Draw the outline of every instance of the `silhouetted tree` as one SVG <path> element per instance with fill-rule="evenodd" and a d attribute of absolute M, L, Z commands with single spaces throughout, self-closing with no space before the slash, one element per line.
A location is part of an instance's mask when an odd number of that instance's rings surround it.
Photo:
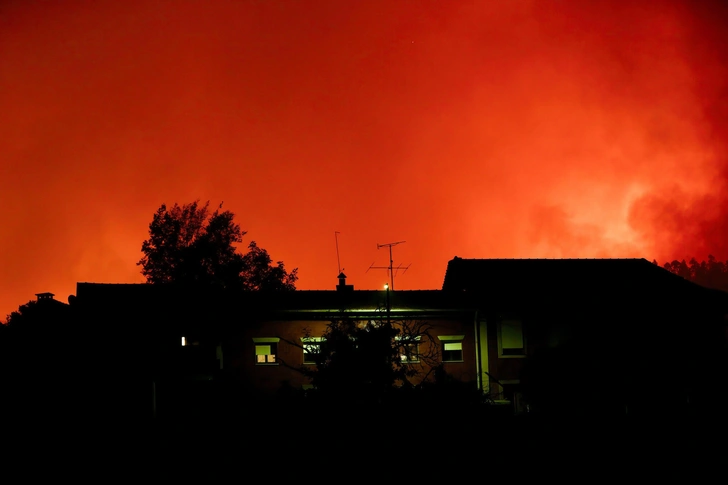
<path fill-rule="evenodd" d="M 366 398 L 380 399 L 389 391 L 397 380 L 405 377 L 407 370 L 403 368 L 396 348 L 392 343 L 399 332 L 391 325 L 376 325 L 369 321 L 360 325 L 356 320 L 342 319 L 329 324 L 323 336 L 323 342 L 320 346 L 320 352 L 316 358 L 316 366 L 304 369 L 304 373 L 309 376 L 314 387 L 321 393 L 330 394 L 334 393 L 347 398 Z"/>
<path fill-rule="evenodd" d="M 149 238 L 142 243 L 143 256 L 137 264 L 142 266 L 142 273 L 149 283 L 180 283 L 206 285 L 232 289 L 257 290 L 294 290 L 297 277 L 297 269 L 287 272 L 282 261 L 278 261 L 275 266 L 266 250 L 259 247 L 251 240 L 246 254 L 239 253 L 236 248 L 246 233 L 234 221 L 234 214 L 229 211 L 216 210 L 210 214 L 208 201 L 203 207 L 196 201 L 182 206 L 177 204 L 169 208 L 163 203 L 154 215 L 149 227 Z"/>
<path fill-rule="evenodd" d="M 0 384 L 8 397 L 1 403 L 33 419 L 60 413 L 69 413 L 72 400 L 76 403 L 77 380 L 68 377 L 90 373 L 83 367 L 88 365 L 89 342 L 83 342 L 70 306 L 56 300 L 49 299 L 28 302 L 7 316 L 6 323 L 0 330 Z"/>
<path fill-rule="evenodd" d="M 331 401 L 348 401 L 378 404 L 399 402 L 403 399 L 435 395 L 437 384 L 451 383 L 452 379 L 448 379 L 441 366 L 439 347 L 430 333 L 431 324 L 425 321 L 380 319 L 362 321 L 346 318 L 330 322 L 321 338 L 315 346 L 317 353 L 312 357 L 316 364 L 300 366 L 299 370 L 310 379 L 314 389 L 311 394 L 316 398 Z M 304 351 L 308 350 L 304 338 Z"/>
<path fill-rule="evenodd" d="M 27 303 L 19 306 L 18 310 L 8 314 L 4 323 L 10 328 L 16 327 L 21 325 L 25 322 L 33 322 L 33 314 L 36 313 L 38 301 L 32 300 Z"/>
<path fill-rule="evenodd" d="M 46 300 L 31 300 L 24 304 L 19 306 L 17 310 L 12 312 L 6 317 L 5 326 L 12 331 L 16 329 L 21 332 L 34 332 L 51 330 L 60 326 L 59 322 L 64 322 L 68 313 L 68 305 L 54 299 Z"/>
<path fill-rule="evenodd" d="M 243 257 L 243 287 L 247 290 L 294 290 L 297 277 L 297 269 L 294 269 L 291 273 L 287 273 L 282 262 L 280 260 L 273 266 L 271 258 L 266 250 L 258 247 L 254 240 L 248 246 L 248 251 Z"/>
<path fill-rule="evenodd" d="M 709 255 L 707 261 L 698 262 L 696 258 L 692 258 L 689 262 L 683 259 L 682 261 L 675 260 L 671 262 L 664 263 L 663 268 L 686 279 L 698 284 L 706 287 L 728 291 L 728 261 L 724 262 L 717 260 L 713 255 Z"/>

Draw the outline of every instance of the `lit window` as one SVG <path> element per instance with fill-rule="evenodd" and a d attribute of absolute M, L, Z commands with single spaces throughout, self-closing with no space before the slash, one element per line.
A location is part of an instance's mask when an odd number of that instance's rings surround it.
<path fill-rule="evenodd" d="M 256 362 L 260 364 L 261 363 L 275 363 L 276 359 L 277 348 L 277 344 L 273 343 L 272 344 L 258 345 L 255 346 L 256 350 Z"/>
<path fill-rule="evenodd" d="M 186 346 L 186 339 L 183 335 L 181 338 L 181 344 L 182 346 Z"/>
<path fill-rule="evenodd" d="M 498 330 L 499 357 L 525 357 L 526 353 L 522 322 L 519 320 L 504 320 L 499 323 Z"/>
<path fill-rule="evenodd" d="M 463 361 L 462 348 L 462 342 L 443 342 L 443 361 L 448 362 Z"/>
<path fill-rule="evenodd" d="M 319 337 L 302 337 L 303 357 L 303 364 L 317 364 L 320 357 L 323 338 Z"/>
<path fill-rule="evenodd" d="M 280 338 L 253 338 L 255 345 L 255 361 L 257 365 L 272 364 L 277 363 L 277 348 Z"/>
<path fill-rule="evenodd" d="M 464 338 L 464 335 L 451 335 L 449 336 L 438 336 L 438 338 L 442 343 L 442 362 L 463 362 L 463 347 L 462 342 Z"/>
<path fill-rule="evenodd" d="M 402 363 L 420 363 L 420 355 L 419 342 L 421 338 L 420 336 L 404 337 L 399 336 L 395 338 L 398 342 L 400 357 Z"/>

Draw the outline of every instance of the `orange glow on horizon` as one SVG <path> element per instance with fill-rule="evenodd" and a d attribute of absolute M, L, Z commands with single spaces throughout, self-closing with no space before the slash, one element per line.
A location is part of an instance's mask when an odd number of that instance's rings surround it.
<path fill-rule="evenodd" d="M 0 111 L 3 121 L 1 153 L 0 319 L 39 292 L 52 291 L 64 302 L 78 281 L 142 282 L 137 263 L 151 217 L 159 205 L 209 200 L 234 212 L 249 241 L 254 240 L 289 269 L 298 267 L 300 289 L 335 289 L 338 274 L 335 230 L 342 268 L 356 289 L 380 289 L 387 272 L 366 269 L 389 264 L 389 253 L 376 244 L 407 240 L 393 250 L 395 264 L 412 265 L 394 278 L 397 290 L 441 288 L 447 261 L 455 257 L 641 257 L 663 261 L 692 257 L 728 259 L 727 175 L 728 11 L 720 2 L 558 2 L 529 0 L 482 2 L 399 1 L 313 2 L 220 1 L 210 5 L 196 2 L 6 2 L 0 5 Z"/>

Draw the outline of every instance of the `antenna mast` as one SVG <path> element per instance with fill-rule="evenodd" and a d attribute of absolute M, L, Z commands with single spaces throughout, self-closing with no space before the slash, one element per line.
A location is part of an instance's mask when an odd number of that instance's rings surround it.
<path fill-rule="evenodd" d="M 337 256 L 338 274 L 341 274 L 342 270 L 340 263 L 339 253 L 338 240 L 338 236 L 340 233 L 339 231 L 335 231 L 336 249 Z"/>
<path fill-rule="evenodd" d="M 393 254 L 392 247 L 407 241 L 398 241 L 398 242 L 379 244 L 377 244 L 377 249 L 380 249 L 384 247 L 389 247 L 389 258 L 390 256 L 389 266 L 384 267 L 378 266 L 373 266 L 373 262 L 369 269 L 387 269 L 390 277 L 390 289 L 394 291 L 394 286 L 393 282 L 394 276 L 394 271 L 402 269 L 406 272 L 410 265 L 405 266 L 399 265 L 396 267 L 393 266 Z"/>

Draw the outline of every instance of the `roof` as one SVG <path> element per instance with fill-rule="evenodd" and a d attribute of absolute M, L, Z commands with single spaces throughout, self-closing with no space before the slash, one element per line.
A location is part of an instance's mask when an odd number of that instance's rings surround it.
<path fill-rule="evenodd" d="M 206 288 L 174 285 L 77 283 L 77 297 L 82 304 L 129 311 L 129 307 L 138 308 L 148 306 L 173 309 L 212 308 L 226 308 L 248 313 L 325 315 L 342 311 L 359 310 L 363 312 L 386 308 L 388 295 L 390 308 L 401 313 L 435 314 L 468 311 L 472 309 L 502 311 L 574 311 L 584 309 L 619 312 L 635 304 L 652 309 L 692 311 L 710 304 L 711 308 L 728 313 L 728 293 L 701 287 L 644 259 L 465 259 L 456 257 L 448 263 L 442 290 L 355 290 L 347 291 L 325 290 L 301 290 L 277 292 L 221 292 Z"/>
<path fill-rule="evenodd" d="M 326 290 L 267 291 L 249 292 L 217 292 L 202 288 L 185 287 L 174 285 L 77 283 L 77 294 L 79 301 L 89 306 L 126 307 L 144 307 L 150 304 L 161 305 L 189 306 L 194 304 L 211 305 L 220 304 L 227 305 L 231 304 L 249 311 L 259 311 L 269 313 L 288 313 L 297 312 L 316 313 L 361 310 L 386 310 L 388 293 L 390 309 L 400 312 L 425 312 L 456 311 L 465 309 L 465 301 L 461 297 L 446 294 L 440 290 L 403 290 L 397 291 L 375 290 L 356 290 L 348 291 Z"/>
<path fill-rule="evenodd" d="M 512 283 L 558 282 L 565 283 L 584 282 L 598 278 L 603 281 L 605 277 L 623 275 L 641 271 L 645 264 L 651 264 L 643 259 L 465 259 L 455 256 L 448 264 L 442 290 L 474 290 L 486 287 L 494 280 L 498 280 L 499 284 Z"/>
<path fill-rule="evenodd" d="M 532 301 L 569 298 L 598 299 L 639 299 L 705 297 L 713 292 L 672 273 L 645 259 L 465 259 L 456 257 L 449 261 L 442 288 L 447 293 L 457 292 L 474 293 L 491 300 Z"/>

